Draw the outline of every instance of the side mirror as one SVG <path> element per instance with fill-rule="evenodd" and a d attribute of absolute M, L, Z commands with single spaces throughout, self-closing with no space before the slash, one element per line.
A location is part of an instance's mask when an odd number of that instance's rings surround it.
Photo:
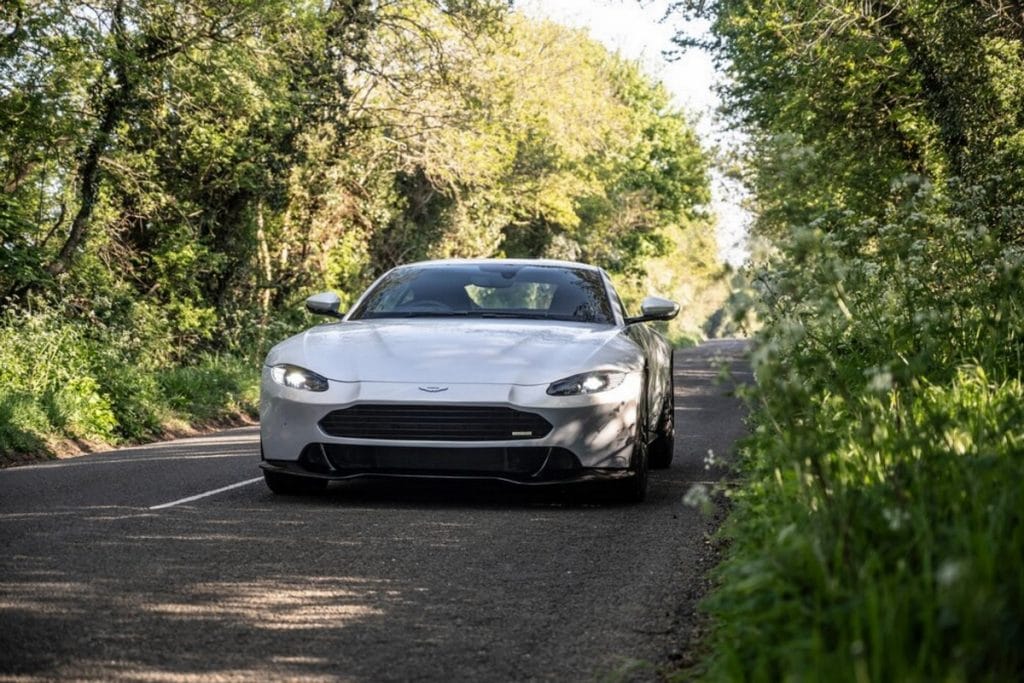
<path fill-rule="evenodd" d="M 344 317 L 344 313 L 339 312 L 340 302 L 340 298 L 331 291 L 315 294 L 307 298 L 305 302 L 306 309 L 313 314 L 325 315 L 339 319 Z"/>
<path fill-rule="evenodd" d="M 646 297 L 642 302 L 641 307 L 642 315 L 625 319 L 627 325 L 643 322 L 659 320 L 670 320 L 676 317 L 680 308 L 678 304 L 669 300 L 654 296 Z"/>

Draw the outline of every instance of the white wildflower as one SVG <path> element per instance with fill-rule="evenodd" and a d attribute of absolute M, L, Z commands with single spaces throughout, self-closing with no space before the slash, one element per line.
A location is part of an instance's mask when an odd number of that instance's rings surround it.
<path fill-rule="evenodd" d="M 940 566 L 936 573 L 936 580 L 939 586 L 944 588 L 948 588 L 959 580 L 964 572 L 964 563 L 956 560 L 946 560 Z"/>
<path fill-rule="evenodd" d="M 880 393 L 888 391 L 892 388 L 893 380 L 892 372 L 878 368 L 873 372 L 868 385 L 869 390 Z"/>
<path fill-rule="evenodd" d="M 898 531 L 904 527 L 906 523 L 910 521 L 910 514 L 904 510 L 892 508 L 887 508 L 882 511 L 882 515 L 886 521 L 891 531 Z"/>
<path fill-rule="evenodd" d="M 708 449 L 707 454 L 704 459 L 704 466 L 705 470 L 709 470 L 716 465 L 716 458 L 713 449 Z"/>
<path fill-rule="evenodd" d="M 683 504 L 689 507 L 699 508 L 705 511 L 711 504 L 711 500 L 709 490 L 706 485 L 697 483 L 691 486 L 682 499 Z"/>

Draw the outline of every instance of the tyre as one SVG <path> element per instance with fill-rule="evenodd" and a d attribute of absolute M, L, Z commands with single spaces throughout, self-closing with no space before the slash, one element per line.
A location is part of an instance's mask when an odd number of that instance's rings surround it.
<path fill-rule="evenodd" d="M 674 416 L 675 412 L 674 397 L 674 361 L 670 365 L 670 378 L 672 382 L 668 395 L 663 402 L 661 417 L 655 438 L 649 448 L 649 464 L 652 469 L 665 469 L 670 467 L 674 454 Z"/>
<path fill-rule="evenodd" d="M 630 469 L 630 475 L 625 479 L 615 482 L 614 498 L 619 502 L 626 503 L 639 503 L 645 500 L 648 486 L 648 448 L 646 442 L 640 440 L 633 455 L 634 464 Z"/>
<path fill-rule="evenodd" d="M 649 435 L 646 428 L 646 407 L 642 402 L 637 421 L 637 433 L 629 471 L 629 476 L 625 479 L 614 482 L 613 497 L 616 501 L 626 503 L 639 503 L 645 499 L 648 485 L 649 449 L 648 443 Z"/>
<path fill-rule="evenodd" d="M 323 479 L 304 477 L 264 470 L 264 479 L 269 489 L 274 493 L 280 495 L 308 495 L 323 492 L 327 486 L 327 480 Z"/>
<path fill-rule="evenodd" d="M 671 433 L 667 434 L 660 434 L 649 447 L 649 465 L 651 469 L 668 469 L 671 465 L 674 453 L 674 434 Z"/>

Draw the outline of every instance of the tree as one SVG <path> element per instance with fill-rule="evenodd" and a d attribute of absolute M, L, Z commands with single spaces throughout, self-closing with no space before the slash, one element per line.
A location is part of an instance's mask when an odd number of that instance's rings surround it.
<path fill-rule="evenodd" d="M 96 234 L 100 242 L 127 236 L 144 247 L 161 241 L 139 230 L 164 224 L 171 233 L 194 232 L 212 253 L 221 254 L 221 268 L 210 271 L 209 294 L 222 301 L 229 287 L 227 272 L 240 269 L 249 256 L 247 235 L 256 221 L 255 205 L 268 196 L 280 198 L 288 174 L 304 157 L 297 140 L 315 128 L 332 137 L 337 150 L 362 123 L 352 82 L 372 70 L 368 41 L 375 32 L 403 31 L 407 41 L 435 41 L 411 15 L 441 5 L 428 2 L 371 3 L 367 0 L 338 0 L 327 4 L 237 1 L 209 3 L 203 1 L 146 3 L 117 0 L 86 4 L 56 0 L 28 5 L 17 2 L 4 11 L 12 30 L 4 32 L 0 69 L 9 84 L 0 100 L 0 118 L 11 132 L 1 157 L 8 196 L 4 203 L 4 230 L 12 257 L 0 272 L 6 292 L 21 295 L 69 271 L 100 224 L 114 232 Z M 465 31 L 484 30 L 500 16 L 501 3 L 485 1 L 444 5 L 439 11 Z M 178 170 L 158 157 L 184 153 L 194 160 L 201 149 L 212 166 Z M 192 205 L 173 217 L 148 215 L 139 211 L 161 193 L 163 210 Z M 243 154 L 231 169 L 219 152 Z M 422 73 L 436 75 L 438 64 L 427 64 Z M 66 134 L 54 139 L 54 129 Z"/>
<path fill-rule="evenodd" d="M 955 177 L 967 188 L 998 174 L 1003 182 L 987 190 L 990 209 L 1020 200 L 1024 181 L 1020 174 L 1003 171 L 1021 166 L 1019 132 L 1024 122 L 1024 91 L 1021 87 L 1020 14 L 1014 3 L 920 0 L 910 3 L 780 0 L 755 4 L 722 0 L 714 3 L 675 3 L 678 10 L 713 20 L 716 55 L 732 80 L 725 90 L 727 115 L 756 138 L 749 167 L 761 210 L 758 224 L 767 234 L 776 234 L 792 221 L 804 222 L 825 208 L 838 206 L 878 216 L 882 205 L 877 199 L 897 176 L 912 174 L 940 183 Z M 1002 227 L 1003 239 L 1016 242 L 1024 235 L 1019 221 Z M 686 36 L 679 36 L 680 45 L 692 43 Z"/>
<path fill-rule="evenodd" d="M 499 255 L 580 259 L 604 266 L 624 280 L 643 281 L 651 258 L 671 253 L 676 262 L 703 263 L 696 270 L 677 274 L 691 284 L 711 279 L 716 259 L 710 223 L 701 208 L 708 200 L 707 161 L 687 118 L 671 106 L 668 94 L 632 63 L 614 56 L 580 32 L 515 16 L 509 20 L 507 33 L 489 47 L 453 40 L 447 52 L 460 61 L 460 87 L 405 92 L 393 89 L 381 92 L 372 105 L 397 114 L 385 127 L 387 138 L 394 140 L 398 171 L 395 189 L 402 209 L 370 239 L 375 268 L 382 269 L 409 258 Z M 702 237 L 689 240 L 690 251 L 675 251 L 684 234 Z"/>

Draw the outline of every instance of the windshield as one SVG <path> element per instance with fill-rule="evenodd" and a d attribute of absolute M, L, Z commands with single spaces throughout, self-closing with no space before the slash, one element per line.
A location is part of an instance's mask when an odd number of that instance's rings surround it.
<path fill-rule="evenodd" d="M 458 317 L 548 319 L 605 324 L 612 324 L 614 320 L 602 277 L 598 271 L 558 266 L 511 264 L 459 264 L 400 267 L 387 275 L 372 289 L 358 308 L 351 314 L 350 319 L 418 317 Z"/>

